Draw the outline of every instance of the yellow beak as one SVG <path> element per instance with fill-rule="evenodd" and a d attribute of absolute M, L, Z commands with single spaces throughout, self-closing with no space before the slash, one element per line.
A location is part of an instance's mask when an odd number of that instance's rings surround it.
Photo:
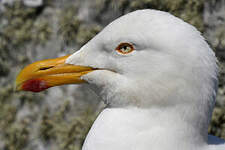
<path fill-rule="evenodd" d="M 65 56 L 53 59 L 49 59 L 35 62 L 25 67 L 19 74 L 16 79 L 16 90 L 22 91 L 21 90 L 27 91 L 38 92 L 39 92 L 51 87 L 66 84 L 77 84 L 85 82 L 85 81 L 80 79 L 81 76 L 95 70 L 94 68 L 83 66 L 78 66 L 69 64 L 65 64 L 65 60 L 71 55 L 66 55 L 68 56 Z"/>

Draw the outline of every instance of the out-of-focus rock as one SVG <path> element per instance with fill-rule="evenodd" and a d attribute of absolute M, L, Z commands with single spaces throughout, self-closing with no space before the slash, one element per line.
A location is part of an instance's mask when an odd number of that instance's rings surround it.
<path fill-rule="evenodd" d="M 1 0 L 0 3 L 5 4 L 14 4 L 12 3 L 16 0 Z"/>
<path fill-rule="evenodd" d="M 39 7 L 43 5 L 43 0 L 23 0 L 24 5 L 28 6 L 29 7 Z"/>

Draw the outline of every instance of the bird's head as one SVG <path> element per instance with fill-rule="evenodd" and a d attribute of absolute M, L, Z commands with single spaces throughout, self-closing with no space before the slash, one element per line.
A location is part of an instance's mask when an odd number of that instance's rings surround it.
<path fill-rule="evenodd" d="M 119 18 L 111 23 L 78 51 L 71 55 L 63 57 L 36 62 L 28 66 L 23 70 L 19 74 L 16 81 L 17 89 L 38 92 L 51 87 L 64 84 L 87 83 L 100 95 L 105 102 L 112 107 L 123 107 L 128 106 L 149 107 L 153 105 L 164 106 L 186 103 L 205 103 L 209 104 L 214 99 L 217 85 L 217 70 L 216 59 L 212 51 L 199 33 L 194 27 L 167 13 L 154 10 L 140 10 L 128 14 Z M 199 98 L 204 99 L 208 102 L 199 101 Z"/>

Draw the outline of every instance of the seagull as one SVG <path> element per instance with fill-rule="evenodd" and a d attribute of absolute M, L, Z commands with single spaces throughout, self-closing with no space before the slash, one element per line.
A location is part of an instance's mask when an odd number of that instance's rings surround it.
<path fill-rule="evenodd" d="M 180 19 L 166 12 L 156 10 L 147 9 L 143 10 L 138 10 L 127 14 L 115 20 L 107 26 L 92 39 L 73 54 L 53 59 L 49 59 L 36 62 L 29 65 L 22 70 L 17 77 L 16 82 L 16 90 L 39 92 L 51 87 L 66 84 L 76 84 L 85 83 L 98 94 L 106 105 L 106 107 L 99 115 L 92 126 L 85 140 L 82 150 L 195 150 L 225 150 L 225 144 L 223 140 L 212 135 L 208 135 L 207 131 L 215 101 L 216 94 L 218 83 L 218 71 L 217 60 L 214 53 L 196 28 Z"/>

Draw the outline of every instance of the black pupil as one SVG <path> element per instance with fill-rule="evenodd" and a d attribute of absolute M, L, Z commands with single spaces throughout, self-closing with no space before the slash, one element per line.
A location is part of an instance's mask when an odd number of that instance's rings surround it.
<path fill-rule="evenodd" d="M 122 45 L 121 49 L 126 50 L 127 50 L 128 46 L 129 45 Z"/>

